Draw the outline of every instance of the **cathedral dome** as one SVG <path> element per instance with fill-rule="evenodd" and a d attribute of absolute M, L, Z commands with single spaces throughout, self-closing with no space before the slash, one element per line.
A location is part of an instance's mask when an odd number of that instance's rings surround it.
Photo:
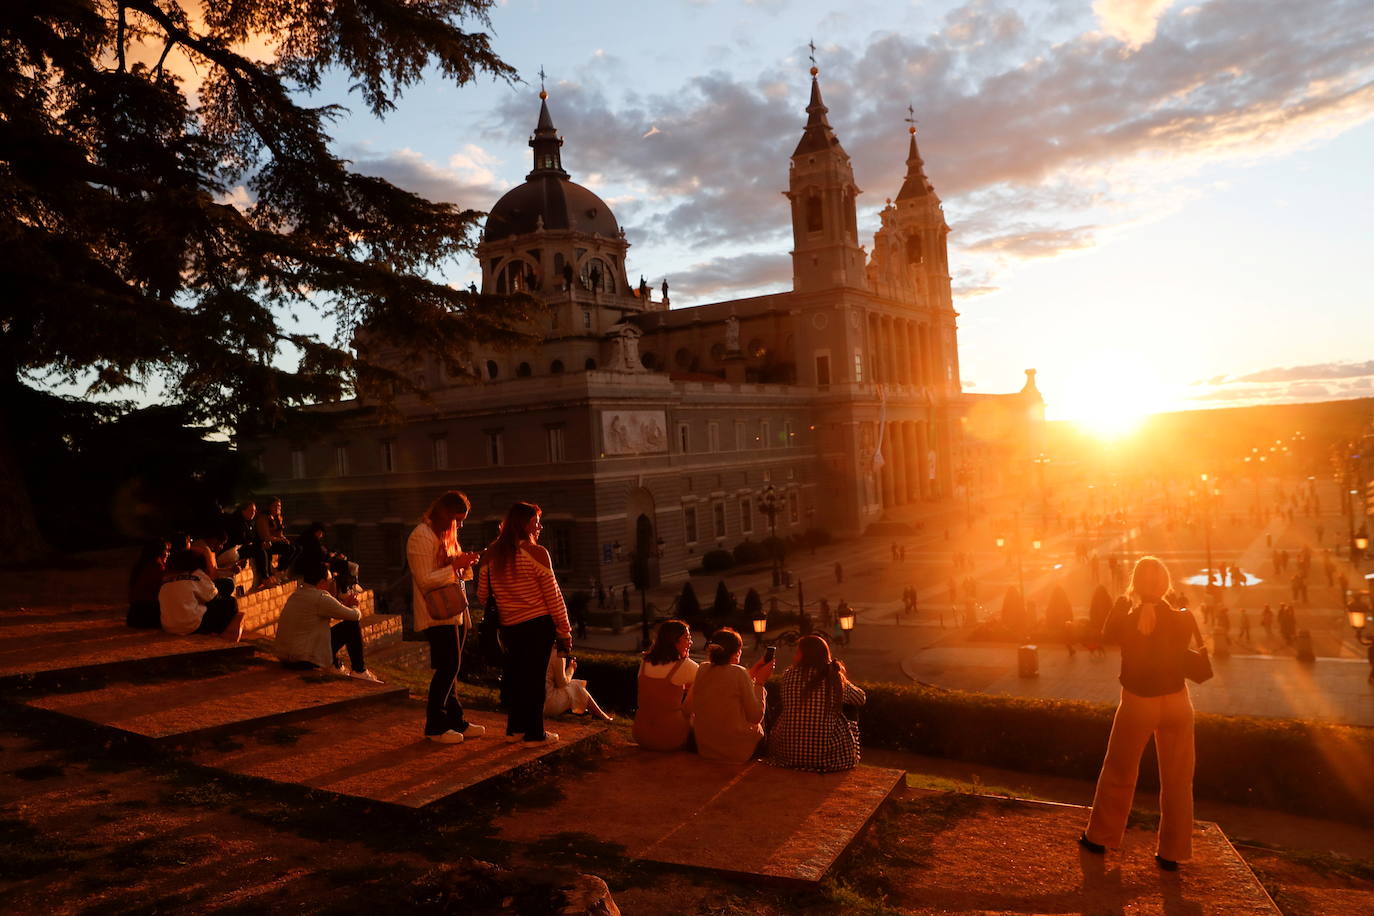
<path fill-rule="evenodd" d="M 541 227 L 550 231 L 568 230 L 589 234 L 597 233 L 610 239 L 618 235 L 619 227 L 609 206 L 590 190 L 550 171 L 542 173 L 532 173 L 527 181 L 506 193 L 491 209 L 485 225 L 484 240 L 490 242 L 537 231 Z"/>

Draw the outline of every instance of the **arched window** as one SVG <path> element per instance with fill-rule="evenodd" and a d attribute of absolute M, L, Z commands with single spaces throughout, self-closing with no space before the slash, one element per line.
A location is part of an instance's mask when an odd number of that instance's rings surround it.
<path fill-rule="evenodd" d="M 486 365 L 487 375 L 488 379 L 493 380 L 497 378 L 499 374 L 499 365 L 493 360 L 487 360 Z"/>
<path fill-rule="evenodd" d="M 537 290 L 540 285 L 536 274 L 532 266 L 527 262 L 521 259 L 515 259 L 506 263 L 502 268 L 497 278 L 496 288 L 498 294 Z"/>
<path fill-rule="evenodd" d="M 695 361 L 694 357 L 691 351 L 684 347 L 677 350 L 674 356 L 674 361 L 677 367 L 684 370 L 691 369 Z"/>
<path fill-rule="evenodd" d="M 593 358 L 588 357 L 584 364 L 585 371 L 593 371 L 597 369 L 597 361 Z"/>
<path fill-rule="evenodd" d="M 532 376 L 532 370 L 530 364 L 527 362 L 522 362 L 517 366 L 516 373 L 517 377 L 525 378 Z"/>
<path fill-rule="evenodd" d="M 768 352 L 768 348 L 761 338 L 753 338 L 749 343 L 746 351 L 749 356 L 753 358 L 760 359 L 766 356 Z"/>
<path fill-rule="evenodd" d="M 917 235 L 911 235 L 906 240 L 906 259 L 909 264 L 917 264 L 923 261 L 921 238 Z"/>
<path fill-rule="evenodd" d="M 588 258 L 583 264 L 579 277 L 582 286 L 589 291 L 598 291 L 610 293 L 616 293 L 613 270 L 604 260 L 597 258 Z"/>
<path fill-rule="evenodd" d="M 550 368 L 550 373 L 555 375 L 564 373 L 565 369 L 564 363 L 559 358 L 552 361 Z"/>
<path fill-rule="evenodd" d="M 806 226 L 808 232 L 818 232 L 823 230 L 822 201 L 818 194 L 813 193 L 807 196 L 805 204 Z"/>
<path fill-rule="evenodd" d="M 654 352 L 645 352 L 641 354 L 641 363 L 646 369 L 653 370 L 658 370 L 658 358 Z"/>

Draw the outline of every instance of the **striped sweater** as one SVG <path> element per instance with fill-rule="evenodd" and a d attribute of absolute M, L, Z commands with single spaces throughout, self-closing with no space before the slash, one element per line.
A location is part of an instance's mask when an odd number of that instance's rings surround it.
<path fill-rule="evenodd" d="M 510 626 L 525 622 L 546 614 L 553 618 L 558 636 L 565 639 L 571 639 L 571 630 L 565 604 L 553 571 L 534 557 L 525 547 L 521 546 L 516 552 L 515 567 L 496 574 L 490 564 L 484 563 L 482 572 L 478 577 L 478 603 L 484 607 L 489 593 L 494 589 L 501 626 Z"/>

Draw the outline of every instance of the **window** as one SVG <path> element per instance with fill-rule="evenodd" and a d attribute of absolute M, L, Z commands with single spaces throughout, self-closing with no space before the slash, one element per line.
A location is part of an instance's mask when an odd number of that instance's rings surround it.
<path fill-rule="evenodd" d="M 516 373 L 517 377 L 526 378 L 532 376 L 532 368 L 528 362 L 522 362 L 517 366 Z"/>
<path fill-rule="evenodd" d="M 766 419 L 759 422 L 759 447 L 764 448 L 772 448 L 770 425 Z"/>
<path fill-rule="evenodd" d="M 561 462 L 565 460 L 564 428 L 560 426 L 546 428 L 547 460 L 551 463 Z"/>
<path fill-rule="evenodd" d="M 564 373 L 565 369 L 564 363 L 559 358 L 552 361 L 550 368 L 550 373 L 555 375 Z"/>
<path fill-rule="evenodd" d="M 822 202 L 818 193 L 807 196 L 805 204 L 806 210 L 806 224 L 808 232 L 819 232 L 823 229 Z"/>
<path fill-rule="evenodd" d="M 394 454 L 394 443 L 389 440 L 384 440 L 379 443 L 379 462 L 380 470 L 384 473 L 389 473 L 395 471 Z"/>
<path fill-rule="evenodd" d="M 305 454 L 303 449 L 292 449 L 290 453 L 291 475 L 292 479 L 300 479 L 306 477 L 305 462 Z"/>
<path fill-rule="evenodd" d="M 854 378 L 855 382 L 860 383 L 864 382 L 863 369 L 863 363 L 862 352 L 857 349 L 854 352 Z"/>
<path fill-rule="evenodd" d="M 337 445 L 335 449 L 336 473 L 341 476 L 346 476 L 349 472 L 348 450 L 346 445 Z"/>
<path fill-rule="evenodd" d="M 686 506 L 683 511 L 684 525 L 684 541 L 689 544 L 695 543 L 698 539 L 697 518 L 697 511 L 695 506 Z"/>
<path fill-rule="evenodd" d="M 785 447 L 792 447 L 795 443 L 795 434 L 792 421 L 788 420 L 783 423 L 783 432 L 782 445 Z"/>
<path fill-rule="evenodd" d="M 499 374 L 499 365 L 493 360 L 486 361 L 487 376 L 489 380 L 493 380 L 497 378 Z"/>
<path fill-rule="evenodd" d="M 585 360 L 584 367 L 586 371 L 595 371 L 597 368 L 597 361 L 593 358 L 590 357 Z"/>
<path fill-rule="evenodd" d="M 686 455 L 690 450 L 690 432 L 688 424 L 684 423 L 678 425 L 679 452 Z"/>
<path fill-rule="evenodd" d="M 721 452 L 720 433 L 719 422 L 709 422 L 707 430 L 708 436 L 707 450 L 711 452 Z"/>
<path fill-rule="evenodd" d="M 828 355 L 818 355 L 815 357 L 816 373 L 816 385 L 823 388 L 827 387 L 831 384 L 830 365 L 829 356 Z"/>
<path fill-rule="evenodd" d="M 746 422 L 737 420 L 734 425 L 735 429 L 735 450 L 739 451 L 743 451 L 747 449 L 746 432 Z"/>
<path fill-rule="evenodd" d="M 434 469 L 446 469 L 448 466 L 448 442 L 446 437 L 435 437 L 432 442 L 432 461 Z"/>
<path fill-rule="evenodd" d="M 752 503 L 750 497 L 743 497 L 739 501 L 740 524 L 741 532 L 747 534 L 753 532 Z"/>
<path fill-rule="evenodd" d="M 573 560 L 571 542 L 571 533 L 566 524 L 559 524 L 553 527 L 551 544 L 545 545 L 550 547 L 551 560 L 555 569 L 566 569 L 572 566 Z"/>
<path fill-rule="evenodd" d="M 592 329 L 592 316 L 590 311 L 584 310 L 583 313 L 583 329 Z"/>
<path fill-rule="evenodd" d="M 788 516 L 791 524 L 798 524 L 800 519 L 800 501 L 798 492 L 794 490 L 788 492 Z"/>
<path fill-rule="evenodd" d="M 504 464 L 504 447 L 502 430 L 486 431 L 486 459 L 488 465 L 497 466 Z"/>
<path fill-rule="evenodd" d="M 726 532 L 725 519 L 725 507 L 724 503 L 718 501 L 713 504 L 713 530 L 715 538 L 723 538 Z"/>

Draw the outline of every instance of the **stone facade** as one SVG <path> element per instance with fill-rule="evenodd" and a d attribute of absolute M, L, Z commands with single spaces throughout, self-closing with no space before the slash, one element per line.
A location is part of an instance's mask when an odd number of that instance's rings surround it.
<path fill-rule="evenodd" d="M 794 229 L 794 291 L 669 310 L 669 288 L 631 282 L 624 263 L 629 244 L 606 203 L 568 179 L 545 96 L 531 144 L 535 169 L 492 208 L 479 249 L 483 293 L 530 292 L 547 306 L 540 345 L 512 352 L 481 348 L 405 368 L 429 397 L 400 396 L 400 422 L 381 425 L 361 403 L 338 405 L 334 435 L 308 442 L 260 440 L 261 465 L 295 519 L 321 519 L 333 525 L 332 541 L 374 571 L 399 573 L 407 533 L 432 496 L 447 488 L 463 488 L 475 503 L 463 540 L 472 547 L 489 541 L 507 505 L 523 498 L 544 508 L 544 542 L 566 582 L 618 586 L 640 573 L 648 582 L 684 575 L 707 551 L 769 536 L 768 500 L 779 537 L 814 527 L 855 534 L 896 509 L 906 516 L 971 485 L 961 426 L 969 400 L 960 393 L 956 326 L 945 241 L 948 230 L 938 196 L 924 174 L 913 131 L 908 144 L 908 174 L 895 202 L 888 201 L 870 258 L 858 244 L 852 167 L 832 128 L 813 72 L 807 125 L 791 160 L 788 189 Z"/>

